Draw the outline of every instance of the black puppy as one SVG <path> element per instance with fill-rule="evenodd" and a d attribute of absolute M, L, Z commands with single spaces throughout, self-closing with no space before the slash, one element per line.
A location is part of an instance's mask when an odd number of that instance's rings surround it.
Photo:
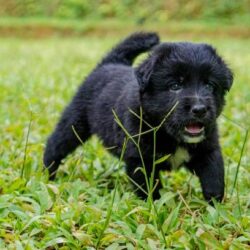
<path fill-rule="evenodd" d="M 105 146 L 113 147 L 112 151 L 115 155 L 120 156 L 125 136 L 124 132 L 114 119 L 114 111 L 128 132 L 132 135 L 136 135 L 141 131 L 140 148 L 148 176 L 151 174 L 153 162 L 154 141 L 152 133 L 142 133 L 149 130 L 148 124 L 155 127 L 162 123 L 156 134 L 156 160 L 170 153 L 171 155 L 167 161 L 157 165 L 154 177 L 158 179 L 160 170 L 179 167 L 183 164 L 199 177 L 205 199 L 210 200 L 214 198 L 220 201 L 224 194 L 224 166 L 218 139 L 216 120 L 222 110 L 224 103 L 224 95 L 231 87 L 233 80 L 232 72 L 211 46 L 206 44 L 182 43 L 163 43 L 158 45 L 159 37 L 154 33 L 136 33 L 127 38 L 115 47 L 101 62 L 88 77 L 64 112 L 54 132 L 48 141 L 44 157 L 44 163 L 53 178 L 56 171 L 62 159 L 76 148 L 81 143 L 75 133 L 85 142 L 93 134 L 97 134 L 102 140 Z M 137 184 L 146 189 L 144 174 L 140 171 L 134 171 L 143 164 L 134 143 L 129 140 L 124 157 L 127 168 L 127 173 Z M 155 47 L 147 58 L 136 68 L 131 67 L 134 60 L 140 53 L 150 50 L 154 45 Z M 159 182 L 154 192 L 154 198 L 158 197 L 161 186 Z M 140 196 L 145 197 L 144 193 L 139 188 L 137 192 Z M 142 125 L 139 118 L 142 109 Z"/>

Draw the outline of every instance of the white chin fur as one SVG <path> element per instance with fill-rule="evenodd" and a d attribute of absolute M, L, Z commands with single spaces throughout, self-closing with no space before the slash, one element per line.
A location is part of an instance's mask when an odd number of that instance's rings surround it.
<path fill-rule="evenodd" d="M 184 142 L 189 143 L 197 143 L 201 142 L 205 138 L 203 134 L 201 135 L 196 137 L 185 135 L 184 136 Z"/>

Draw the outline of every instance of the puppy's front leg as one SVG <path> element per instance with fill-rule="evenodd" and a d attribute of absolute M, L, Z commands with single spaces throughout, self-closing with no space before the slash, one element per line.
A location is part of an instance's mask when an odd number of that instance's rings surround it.
<path fill-rule="evenodd" d="M 218 201 L 222 201 L 224 194 L 224 165 L 222 155 L 219 147 L 211 151 L 207 152 L 199 153 L 199 155 L 193 157 L 193 159 L 188 163 L 188 167 L 193 171 L 194 171 L 199 178 L 201 183 L 203 194 L 206 200 L 211 203 L 213 197 Z"/>

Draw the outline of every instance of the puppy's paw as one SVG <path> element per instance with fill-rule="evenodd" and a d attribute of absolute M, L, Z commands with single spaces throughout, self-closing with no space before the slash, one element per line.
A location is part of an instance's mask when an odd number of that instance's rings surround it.
<path fill-rule="evenodd" d="M 56 171 L 58 168 L 61 162 L 60 160 L 55 160 L 53 156 L 54 155 L 52 155 L 47 151 L 46 151 L 43 158 L 44 168 L 44 169 L 48 169 L 49 174 L 49 178 L 50 180 L 54 180 L 56 175 Z"/>
<path fill-rule="evenodd" d="M 222 202 L 224 196 L 224 192 L 219 192 L 221 193 L 215 192 L 209 191 L 211 192 L 204 192 L 204 197 L 209 204 L 212 205 L 213 205 L 213 199 L 219 202 Z"/>

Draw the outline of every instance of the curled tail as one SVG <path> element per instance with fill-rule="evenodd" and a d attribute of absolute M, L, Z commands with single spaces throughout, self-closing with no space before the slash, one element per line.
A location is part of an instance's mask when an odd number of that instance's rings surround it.
<path fill-rule="evenodd" d="M 160 39 L 157 33 L 149 32 L 147 33 L 141 32 L 139 33 L 134 33 L 122 41 L 109 52 L 103 59 L 98 66 L 102 66 L 102 65 L 111 63 L 114 64 L 121 64 L 131 66 L 135 58 L 140 54 L 149 50 L 154 46 L 158 44 Z"/>

